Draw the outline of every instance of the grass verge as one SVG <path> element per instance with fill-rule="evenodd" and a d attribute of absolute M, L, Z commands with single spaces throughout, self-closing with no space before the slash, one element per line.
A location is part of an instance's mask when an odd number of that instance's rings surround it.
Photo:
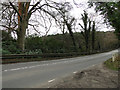
<path fill-rule="evenodd" d="M 112 58 L 111 58 L 104 62 L 105 66 L 109 68 L 109 69 L 116 70 L 116 71 L 120 70 L 120 55 L 114 60 L 116 61 L 112 61 Z"/>

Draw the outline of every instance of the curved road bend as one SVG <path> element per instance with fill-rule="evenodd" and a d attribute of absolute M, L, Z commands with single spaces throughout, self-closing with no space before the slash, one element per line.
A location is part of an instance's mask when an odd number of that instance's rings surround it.
<path fill-rule="evenodd" d="M 118 50 L 114 50 L 112 51 L 99 54 L 90 55 L 78 57 L 72 58 L 61 59 L 55 60 L 45 61 L 37 62 L 39 61 L 34 62 L 30 62 L 22 63 L 12 64 L 2 65 L 2 88 L 38 88 L 42 86 L 43 84 L 52 82 L 53 81 L 56 79 L 69 75 L 76 72 L 77 71 L 84 70 L 82 69 L 88 68 L 93 65 L 95 65 L 103 62 L 108 59 L 112 57 L 112 53 L 113 54 L 116 52 L 118 52 Z"/>

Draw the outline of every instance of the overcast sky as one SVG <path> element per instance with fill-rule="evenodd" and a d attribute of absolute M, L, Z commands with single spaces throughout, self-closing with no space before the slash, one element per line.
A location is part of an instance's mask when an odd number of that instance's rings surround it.
<path fill-rule="evenodd" d="M 81 19 L 80 21 L 81 17 L 81 14 L 83 14 L 83 10 L 86 10 L 88 12 L 89 16 L 90 18 L 91 16 L 91 19 L 96 21 L 97 25 L 97 27 L 100 27 L 96 29 L 99 31 L 107 31 L 114 30 L 109 26 L 110 27 L 105 26 L 107 25 L 103 23 L 104 21 L 104 19 L 102 15 L 99 15 L 99 13 L 96 13 L 94 9 L 94 7 L 90 8 L 88 8 L 87 0 L 74 0 L 78 5 L 76 6 L 73 2 L 73 0 L 59 0 L 61 1 L 59 2 L 63 1 L 70 2 L 72 4 L 73 8 L 70 12 L 70 14 L 76 18 L 77 19 L 79 20 L 75 23 L 77 23 L 76 28 L 76 30 L 75 31 L 73 30 L 74 33 L 76 31 L 79 32 L 81 28 L 78 24 L 78 23 L 82 23 Z M 62 33 L 60 29 L 58 28 L 60 27 L 53 27 L 55 26 L 53 25 L 48 33 L 48 35 L 53 34 Z M 44 28 L 40 26 L 36 29 L 40 30 L 41 33 L 42 31 L 41 35 L 45 35 L 45 31 L 46 32 Z M 31 30 L 32 28 L 33 27 L 29 27 L 30 31 L 29 33 L 31 34 L 35 33 L 35 32 Z M 32 19 L 34 17 L 33 15 Z M 54 24 L 54 22 L 52 23 Z"/>
<path fill-rule="evenodd" d="M 77 20 L 76 25 L 76 29 L 72 31 L 75 32 L 80 32 L 81 28 L 78 24 L 79 23 L 81 23 L 82 25 L 81 14 L 83 14 L 84 11 L 82 10 L 86 10 L 88 12 L 89 16 L 91 19 L 91 20 L 95 20 L 98 28 L 97 27 L 97 31 L 109 31 L 114 30 L 109 26 L 110 27 L 105 26 L 107 25 L 103 23 L 104 21 L 104 19 L 102 15 L 99 15 L 99 13 L 96 13 L 94 9 L 94 7 L 90 8 L 88 8 L 87 0 L 57 0 L 55 1 L 61 2 L 63 1 L 70 2 L 73 8 L 70 12 L 70 15 L 76 18 Z M 57 28 L 54 21 L 52 21 L 52 26 L 50 30 L 47 35 L 55 34 L 60 33 L 62 33 L 59 27 L 57 25 Z M 35 29 L 39 30 L 37 31 L 41 33 L 38 35 L 43 36 L 47 33 L 46 32 L 45 30 L 47 29 L 44 28 L 40 25 Z M 28 33 L 27 31 L 27 35 L 29 32 L 29 36 L 31 34 L 36 34 L 34 33 L 38 34 L 39 33 L 35 32 L 36 31 L 32 29 L 34 28 L 30 26 L 28 27 L 29 31 Z M 39 17 L 39 16 L 32 15 L 31 19 L 32 18 L 33 20 L 37 20 L 36 19 L 41 22 L 44 22 L 44 20 L 41 20 Z M 46 22 L 46 26 L 49 26 L 50 25 L 49 21 L 47 24 Z M 75 3 L 78 5 L 76 5 L 72 2 L 75 1 Z M 31 21 L 29 22 L 33 24 L 35 22 L 31 22 Z"/>

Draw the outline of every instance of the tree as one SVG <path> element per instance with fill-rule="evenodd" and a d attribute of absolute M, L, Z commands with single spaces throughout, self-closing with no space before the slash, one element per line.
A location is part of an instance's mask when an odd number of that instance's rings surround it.
<path fill-rule="evenodd" d="M 10 2 L 6 4 L 3 3 L 3 5 L 2 3 L 3 7 L 7 7 L 8 5 L 8 9 L 9 7 L 11 11 L 12 9 L 15 14 L 14 16 L 15 18 L 17 13 L 17 18 L 14 19 L 16 23 L 15 28 L 13 25 L 11 29 L 11 26 L 9 26 L 9 29 L 14 30 L 16 32 L 17 36 L 17 40 L 19 49 L 24 52 L 25 48 L 25 39 L 26 31 L 28 27 L 28 25 L 31 25 L 31 24 L 29 24 L 29 20 L 30 20 L 32 14 L 36 11 L 42 12 L 46 13 L 56 20 L 55 18 L 56 16 L 50 12 L 54 12 L 55 11 L 49 8 L 55 8 L 59 13 L 60 14 L 64 12 L 62 12 L 65 7 L 62 7 L 62 10 L 61 9 L 59 6 L 61 5 L 62 6 L 62 5 L 58 3 L 59 5 L 58 4 L 57 8 L 53 6 L 50 6 L 50 4 L 53 5 L 53 2 L 52 4 L 47 2 L 50 2 L 45 0 L 45 2 L 41 4 L 40 2 L 43 0 L 40 0 L 40 1 L 32 5 L 30 5 L 30 2 L 22 2 L 14 3 Z M 64 20 L 64 25 L 66 24 L 67 27 L 69 31 L 73 41 L 74 47 L 75 45 L 75 41 L 73 36 L 72 29 L 71 27 L 74 20 L 74 18 L 72 18 L 69 22 L 65 17 Z M 64 6 L 66 5 L 69 6 L 69 3 L 66 3 Z M 34 29 L 35 27 L 36 26 L 32 25 L 33 27 Z M 11 14 L 11 17 L 13 17 L 12 15 L 14 14 Z M 64 26 L 63 28 L 63 33 L 64 31 Z M 47 31 L 48 32 L 50 29 L 47 30 Z M 65 16 L 60 15 L 63 17 Z M 10 15 L 10 13 L 7 14 Z M 8 19 L 7 19 L 8 21 L 10 20 Z M 11 21 L 13 20 L 11 19 L 10 19 Z M 48 20 L 51 21 L 51 20 L 52 19 Z M 55 2 L 54 5 L 56 4 Z M 43 6 L 48 6 L 46 7 Z M 65 12 L 66 14 L 66 9 Z M 51 28 L 51 23 L 50 26 Z M 35 30 L 37 31 L 36 28 Z M 42 17 L 44 17 L 43 15 Z M 43 7 L 45 8 L 42 8 Z M 51 10 L 53 11 L 50 11 Z M 10 25 L 10 22 L 9 23 Z M 6 28 L 6 25 L 5 26 Z M 46 26 L 45 27 L 46 29 Z"/>
<path fill-rule="evenodd" d="M 74 20 L 74 19 L 73 17 L 69 23 L 66 19 L 65 21 L 65 25 L 66 23 L 67 28 L 69 31 L 71 38 L 73 42 L 74 48 L 76 51 L 76 45 L 74 37 L 72 30 L 72 24 Z"/>
<path fill-rule="evenodd" d="M 18 45 L 20 49 L 22 49 L 23 52 L 24 50 L 25 45 L 24 41 L 25 43 L 25 38 L 26 30 L 28 26 L 28 22 L 31 15 L 30 16 L 30 12 L 29 14 L 27 13 L 29 8 L 30 2 L 22 3 L 24 2 L 18 2 L 18 10 L 16 10 L 15 8 L 15 5 L 14 7 L 12 3 L 9 4 L 14 8 L 14 11 L 15 9 L 17 13 L 18 13 L 18 28 L 17 32 L 18 40 Z"/>
<path fill-rule="evenodd" d="M 29 21 L 30 19 L 32 14 L 36 11 L 40 9 L 47 4 L 41 4 L 39 3 L 43 0 L 39 0 L 41 1 L 34 3 L 36 4 L 30 5 L 30 2 L 22 2 L 14 3 L 10 2 L 6 4 L 7 3 L 3 4 L 5 3 L 2 4 L 4 8 L 5 5 L 5 7 L 8 6 L 9 8 L 14 10 L 15 14 L 17 14 L 17 20 L 18 18 L 17 23 L 17 28 L 16 29 L 14 28 L 17 35 L 17 41 L 19 49 L 24 52 L 25 48 L 25 38 L 27 27 L 28 29 Z"/>
<path fill-rule="evenodd" d="M 95 31 L 96 33 L 95 25 L 95 21 L 93 21 L 92 30 L 92 49 L 94 52 L 95 44 Z"/>
<path fill-rule="evenodd" d="M 12 37 L 7 31 L 3 30 L 1 30 L 2 32 L 2 54 L 10 54 L 19 53 L 19 50 L 17 49 L 16 40 L 13 38 Z"/>
<path fill-rule="evenodd" d="M 1 22 L 0 25 L 2 28 L 2 30 L 6 30 L 5 31 L 9 33 L 7 34 L 12 34 L 10 33 L 15 31 L 17 27 L 17 22 L 16 24 L 17 21 L 15 15 L 16 17 L 16 14 L 14 10 L 12 9 L 11 9 L 10 5 L 6 4 L 8 3 L 3 3 L 1 4 L 0 2 L 1 7 L 2 5 L 1 16 L 2 16 L 0 22 Z"/>
<path fill-rule="evenodd" d="M 58 23 L 61 28 L 61 25 L 63 25 L 63 34 L 64 32 L 65 26 L 66 26 L 69 32 L 73 43 L 74 49 L 74 50 L 78 50 L 76 49 L 76 45 L 73 33 L 72 28 L 73 24 L 75 20 L 75 18 L 71 16 L 70 16 L 69 12 L 72 8 L 71 4 L 68 2 L 63 2 L 59 3 L 53 2 L 54 4 L 54 6 L 49 6 L 55 9 L 57 11 L 52 13 L 54 13 L 54 17 L 55 19 Z"/>
<path fill-rule="evenodd" d="M 63 20 L 63 21 L 67 27 L 68 30 L 70 34 L 72 41 L 73 41 L 74 49 L 77 50 L 75 41 L 72 29 L 72 26 L 75 20 L 75 18 L 71 16 L 70 16 L 67 14 L 70 9 L 72 8 L 70 4 L 69 6 L 69 3 L 65 2 L 66 3 L 62 3 L 64 4 L 62 8 L 59 9 L 59 10 L 61 13 Z M 66 7 L 67 5 L 65 4 L 68 4 L 68 7 L 71 8 L 67 10 Z"/>
<path fill-rule="evenodd" d="M 90 34 L 91 26 L 91 22 L 86 11 L 85 10 L 83 15 L 82 13 L 82 17 L 83 25 L 79 23 L 79 24 L 83 30 L 82 32 L 81 30 L 81 33 L 83 36 L 85 40 L 86 50 L 86 52 L 88 52 L 90 48 L 89 45 Z"/>
<path fill-rule="evenodd" d="M 116 35 L 117 35 L 119 41 L 120 43 L 120 24 L 119 26 L 120 20 L 120 1 L 118 2 L 101 2 L 91 3 L 88 5 L 93 6 L 95 5 L 97 7 L 95 9 L 97 12 L 100 11 L 100 14 L 104 15 L 105 21 L 109 26 L 109 24 L 114 27 Z"/>

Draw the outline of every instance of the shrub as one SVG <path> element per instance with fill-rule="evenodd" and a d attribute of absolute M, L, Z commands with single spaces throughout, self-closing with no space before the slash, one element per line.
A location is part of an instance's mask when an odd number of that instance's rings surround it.
<path fill-rule="evenodd" d="M 11 52 L 7 50 L 1 49 L 0 50 L 0 55 L 1 53 L 4 54 L 11 54 Z"/>

